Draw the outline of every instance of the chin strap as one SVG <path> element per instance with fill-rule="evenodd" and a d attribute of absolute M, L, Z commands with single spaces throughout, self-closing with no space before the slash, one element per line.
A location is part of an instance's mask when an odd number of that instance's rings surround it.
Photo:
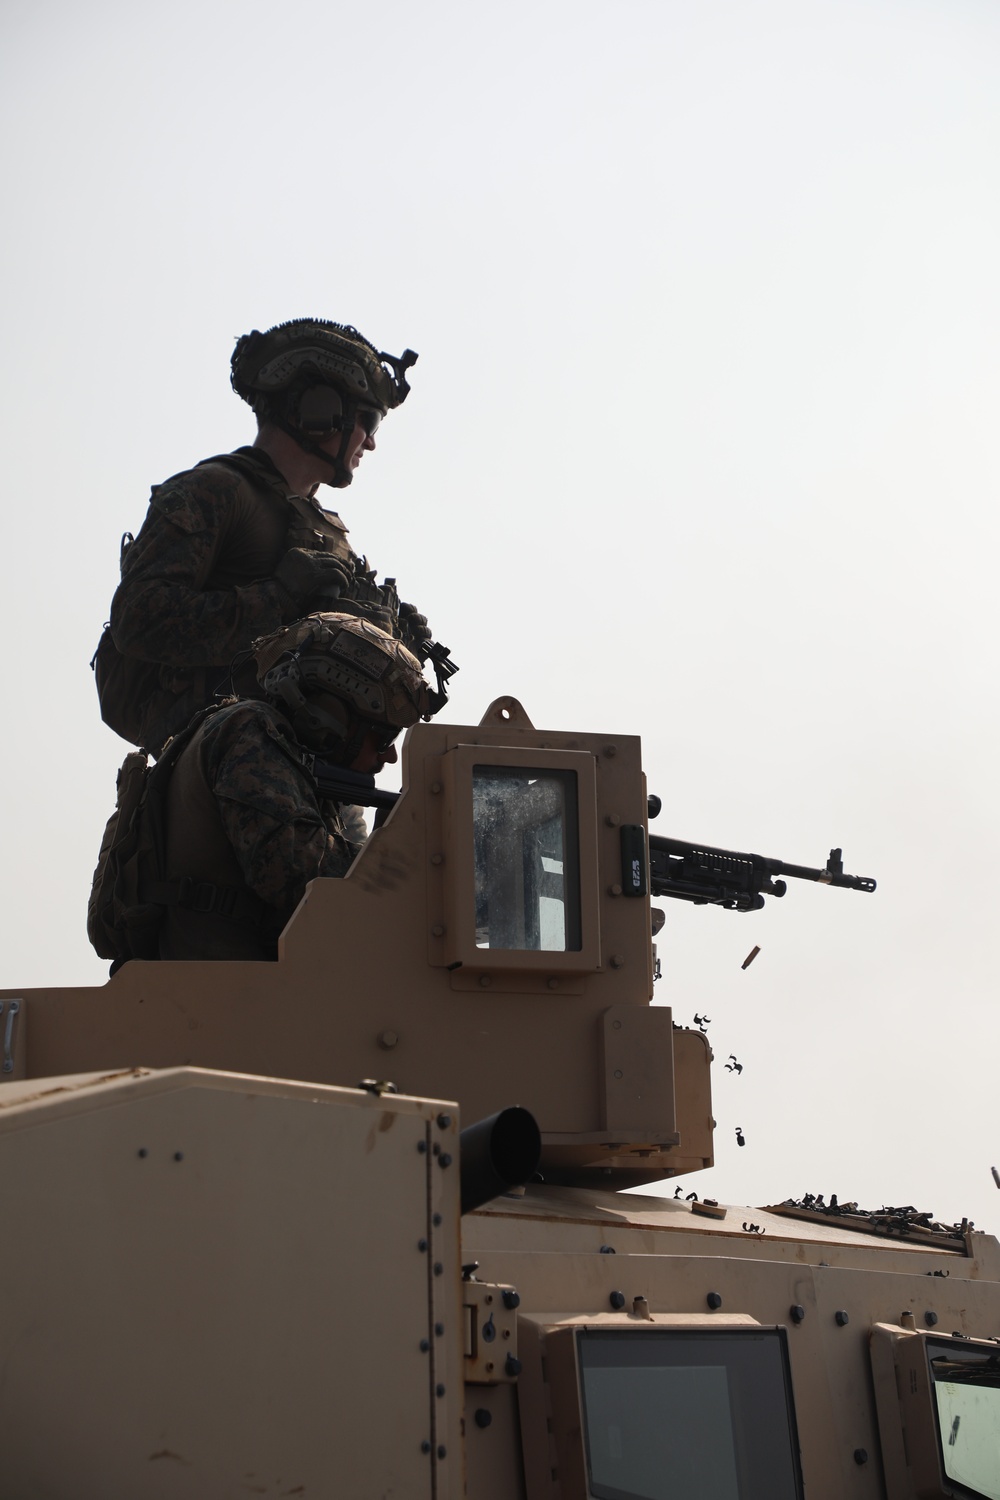
<path fill-rule="evenodd" d="M 342 462 L 345 443 L 355 429 L 360 402 L 344 399 L 340 429 L 332 428 L 329 436 L 336 431 L 340 430 L 341 442 L 337 454 L 331 455 L 324 451 L 317 440 L 282 416 L 273 416 L 269 419 L 289 436 L 305 452 L 320 459 L 333 469 L 333 487 L 345 488 L 353 482 L 353 472 Z"/>

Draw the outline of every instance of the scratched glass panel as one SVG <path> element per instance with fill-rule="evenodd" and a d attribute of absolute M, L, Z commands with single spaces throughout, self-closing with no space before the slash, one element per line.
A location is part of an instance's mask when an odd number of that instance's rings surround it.
<path fill-rule="evenodd" d="M 507 950 L 577 951 L 581 948 L 576 773 L 475 765 L 472 780 L 475 866 L 476 947 Z"/>
<path fill-rule="evenodd" d="M 1000 1354 L 929 1343 L 930 1367 L 933 1378 L 943 1470 L 948 1479 L 962 1487 L 957 1493 L 989 1500 L 1000 1500 Z"/>

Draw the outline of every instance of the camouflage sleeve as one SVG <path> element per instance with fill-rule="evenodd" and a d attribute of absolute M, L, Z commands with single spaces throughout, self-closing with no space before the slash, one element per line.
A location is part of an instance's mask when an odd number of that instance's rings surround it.
<path fill-rule="evenodd" d="M 294 614 L 275 580 L 266 576 L 250 582 L 235 579 L 229 587 L 206 587 L 226 570 L 227 560 L 240 551 L 239 475 L 216 471 L 203 473 L 196 470 L 177 476 L 154 490 L 147 518 L 124 559 L 122 580 L 111 605 L 111 623 L 115 643 L 124 654 L 177 667 L 208 665 L 229 661 L 254 638 L 279 627 Z M 266 575 L 275 562 L 259 569 Z"/>
<path fill-rule="evenodd" d="M 301 898 L 308 881 L 319 876 L 343 877 L 357 852 L 357 846 L 329 832 L 311 779 L 277 746 L 268 730 L 267 708 L 247 702 L 247 713 L 229 715 L 219 727 L 210 725 L 205 734 L 203 751 L 205 772 L 216 798 L 222 824 L 249 887 L 260 899 L 283 914 L 290 914 Z"/>

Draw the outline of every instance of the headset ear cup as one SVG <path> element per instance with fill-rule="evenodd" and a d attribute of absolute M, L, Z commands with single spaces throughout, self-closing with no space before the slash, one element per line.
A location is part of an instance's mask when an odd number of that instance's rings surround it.
<path fill-rule="evenodd" d="M 341 429 L 343 413 L 343 402 L 339 392 L 334 387 L 327 385 L 309 386 L 301 393 L 293 419 L 298 427 L 310 437 L 323 438 Z"/>

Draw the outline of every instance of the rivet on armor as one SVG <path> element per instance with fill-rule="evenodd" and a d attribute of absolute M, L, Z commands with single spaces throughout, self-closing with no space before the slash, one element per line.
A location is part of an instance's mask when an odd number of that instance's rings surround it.
<path fill-rule="evenodd" d="M 436 1118 L 436 1122 L 439 1128 L 443 1130 L 448 1129 L 452 1122 L 452 1117 L 445 1112 L 440 1112 Z"/>
<path fill-rule="evenodd" d="M 430 790 L 431 794 L 436 795 L 440 794 L 443 789 L 442 783 L 439 781 L 435 781 L 430 784 Z"/>
<path fill-rule="evenodd" d="M 616 953 L 610 956 L 610 966 L 614 969 L 620 969 L 624 967 L 626 961 L 624 955 Z"/>
<path fill-rule="evenodd" d="M 623 1077 L 623 1073 L 621 1069 L 615 1069 L 613 1075 L 615 1079 L 619 1080 Z"/>
<path fill-rule="evenodd" d="M 621 1310 L 625 1304 L 625 1295 L 620 1291 L 611 1291 L 609 1298 L 609 1303 L 613 1310 Z"/>
<path fill-rule="evenodd" d="M 609 896 L 616 898 L 622 896 L 622 885 L 615 883 L 609 886 L 608 891 Z"/>
<path fill-rule="evenodd" d="M 707 1294 L 706 1301 L 709 1308 L 714 1311 L 721 1307 L 723 1299 L 719 1293 L 713 1291 Z"/>
<path fill-rule="evenodd" d="M 847 1325 L 849 1322 L 849 1315 L 847 1311 L 842 1308 L 835 1313 L 835 1320 L 838 1326 L 842 1327 Z"/>
<path fill-rule="evenodd" d="M 446 1450 L 445 1446 L 441 1445 L 437 1449 L 437 1456 L 439 1460 L 443 1460 L 446 1456 Z"/>
<path fill-rule="evenodd" d="M 863 1448 L 855 1448 L 853 1456 L 855 1463 L 860 1466 L 866 1464 L 868 1460 L 868 1452 Z"/>
<path fill-rule="evenodd" d="M 617 746 L 610 744 L 603 747 L 603 755 L 608 758 L 613 758 L 617 753 Z"/>
<path fill-rule="evenodd" d="M 611 813 L 606 816 L 606 824 L 610 827 L 618 827 L 620 824 L 620 817 L 616 814 Z"/>
<path fill-rule="evenodd" d="M 439 1276 L 443 1274 L 443 1264 L 440 1262 L 435 1262 L 433 1266 L 433 1273 L 435 1276 Z"/>
<path fill-rule="evenodd" d="M 479 981 L 480 987 L 487 988 L 491 985 L 491 976 L 485 974 L 480 976 Z"/>
<path fill-rule="evenodd" d="M 515 1355 L 507 1355 L 504 1367 L 505 1374 L 509 1377 L 515 1377 L 520 1374 L 522 1367 L 521 1361 Z"/>
<path fill-rule="evenodd" d="M 938 1314 L 932 1310 L 927 1310 L 924 1315 L 925 1324 L 929 1327 L 935 1326 L 939 1320 Z"/>
<path fill-rule="evenodd" d="M 553 977 L 549 977 L 546 982 L 547 988 L 550 990 L 555 990 L 558 988 L 559 982 L 557 978 Z"/>
<path fill-rule="evenodd" d="M 793 1323 L 799 1324 L 805 1319 L 805 1310 L 801 1305 L 795 1304 L 790 1307 L 789 1311 L 789 1315 Z"/>
<path fill-rule="evenodd" d="M 441 852 L 436 852 L 431 855 L 430 862 L 433 866 L 441 866 L 444 862 L 444 856 Z"/>
<path fill-rule="evenodd" d="M 520 1304 L 520 1297 L 516 1290 L 511 1288 L 507 1288 L 502 1291 L 502 1302 L 504 1307 L 508 1310 L 515 1310 Z"/>
<path fill-rule="evenodd" d="M 484 1408 L 477 1408 L 474 1414 L 474 1419 L 477 1427 L 484 1429 L 490 1426 L 492 1422 L 492 1415 L 490 1411 Z"/>
<path fill-rule="evenodd" d="M 432 934 L 435 938 L 440 938 L 444 936 L 446 929 L 443 924 L 438 923 L 433 926 L 431 930 Z"/>
<path fill-rule="evenodd" d="M 452 1162 L 452 1157 L 448 1152 L 444 1152 L 439 1155 L 438 1163 L 441 1168 L 446 1168 L 450 1166 Z"/>
<path fill-rule="evenodd" d="M 377 1040 L 380 1047 L 384 1050 L 390 1050 L 396 1046 L 398 1042 L 398 1033 L 392 1030 L 385 1030 L 379 1033 Z"/>

